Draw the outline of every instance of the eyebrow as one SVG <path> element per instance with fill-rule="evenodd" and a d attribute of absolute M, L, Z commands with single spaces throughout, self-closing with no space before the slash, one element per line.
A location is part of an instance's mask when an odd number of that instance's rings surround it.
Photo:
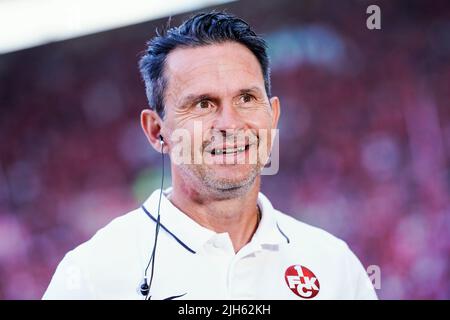
<path fill-rule="evenodd" d="M 186 106 L 191 104 L 191 103 L 203 100 L 219 100 L 219 98 L 212 94 L 206 93 L 202 93 L 204 94 L 190 94 L 183 98 L 181 100 L 180 106 Z M 249 88 L 240 89 L 238 92 L 239 95 L 248 93 L 261 94 L 262 94 L 262 92 L 260 88 L 256 86 L 253 86 Z"/>
<path fill-rule="evenodd" d="M 242 94 L 249 93 L 262 94 L 262 92 L 260 88 L 255 86 L 245 89 L 242 89 L 239 91 L 241 95 Z"/>

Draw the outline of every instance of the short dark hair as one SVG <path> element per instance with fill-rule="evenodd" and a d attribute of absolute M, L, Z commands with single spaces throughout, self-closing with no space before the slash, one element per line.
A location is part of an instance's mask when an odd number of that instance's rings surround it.
<path fill-rule="evenodd" d="M 263 38 L 258 35 L 252 30 L 247 22 L 231 14 L 223 12 L 197 13 L 179 26 L 168 29 L 161 35 L 158 31 L 156 36 L 148 42 L 146 51 L 139 61 L 139 67 L 142 78 L 145 83 L 147 97 L 149 105 L 158 113 L 161 118 L 164 118 L 164 94 L 167 83 L 167 80 L 163 74 L 165 62 L 168 55 L 171 51 L 179 47 L 193 47 L 209 45 L 229 41 L 233 41 L 241 44 L 247 47 L 256 57 L 261 67 L 265 86 L 266 93 L 270 98 L 270 74 L 269 59 L 267 53 L 267 45 Z"/>

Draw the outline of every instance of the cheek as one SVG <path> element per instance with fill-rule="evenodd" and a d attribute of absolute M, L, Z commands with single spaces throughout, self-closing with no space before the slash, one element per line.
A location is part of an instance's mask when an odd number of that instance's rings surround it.
<path fill-rule="evenodd" d="M 257 129 L 259 128 L 264 129 L 268 129 L 272 127 L 272 117 L 270 112 L 264 111 L 263 110 L 250 114 L 247 118 L 247 123 L 253 128 Z"/>
<path fill-rule="evenodd" d="M 253 116 L 250 120 L 249 125 L 253 129 L 257 131 L 259 142 L 259 148 L 262 148 L 268 152 L 269 154 L 272 146 L 272 116 L 271 112 L 263 111 L 261 110 L 258 114 Z"/>

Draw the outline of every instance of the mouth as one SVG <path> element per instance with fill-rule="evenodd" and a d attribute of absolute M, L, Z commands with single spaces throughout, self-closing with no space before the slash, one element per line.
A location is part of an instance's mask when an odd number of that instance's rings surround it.
<path fill-rule="evenodd" d="M 207 152 L 214 156 L 224 155 L 233 154 L 237 154 L 242 153 L 248 150 L 249 150 L 250 146 L 251 145 L 247 144 L 243 146 L 230 146 L 216 147 L 209 150 Z"/>

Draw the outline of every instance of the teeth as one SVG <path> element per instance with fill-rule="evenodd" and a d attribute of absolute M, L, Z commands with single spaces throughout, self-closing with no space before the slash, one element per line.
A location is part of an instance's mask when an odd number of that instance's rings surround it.
<path fill-rule="evenodd" d="M 229 154 L 238 152 L 242 152 L 245 151 L 245 147 L 243 146 L 244 147 L 233 148 L 219 149 L 215 149 L 215 153 L 216 155 L 220 155 L 224 153 Z"/>

